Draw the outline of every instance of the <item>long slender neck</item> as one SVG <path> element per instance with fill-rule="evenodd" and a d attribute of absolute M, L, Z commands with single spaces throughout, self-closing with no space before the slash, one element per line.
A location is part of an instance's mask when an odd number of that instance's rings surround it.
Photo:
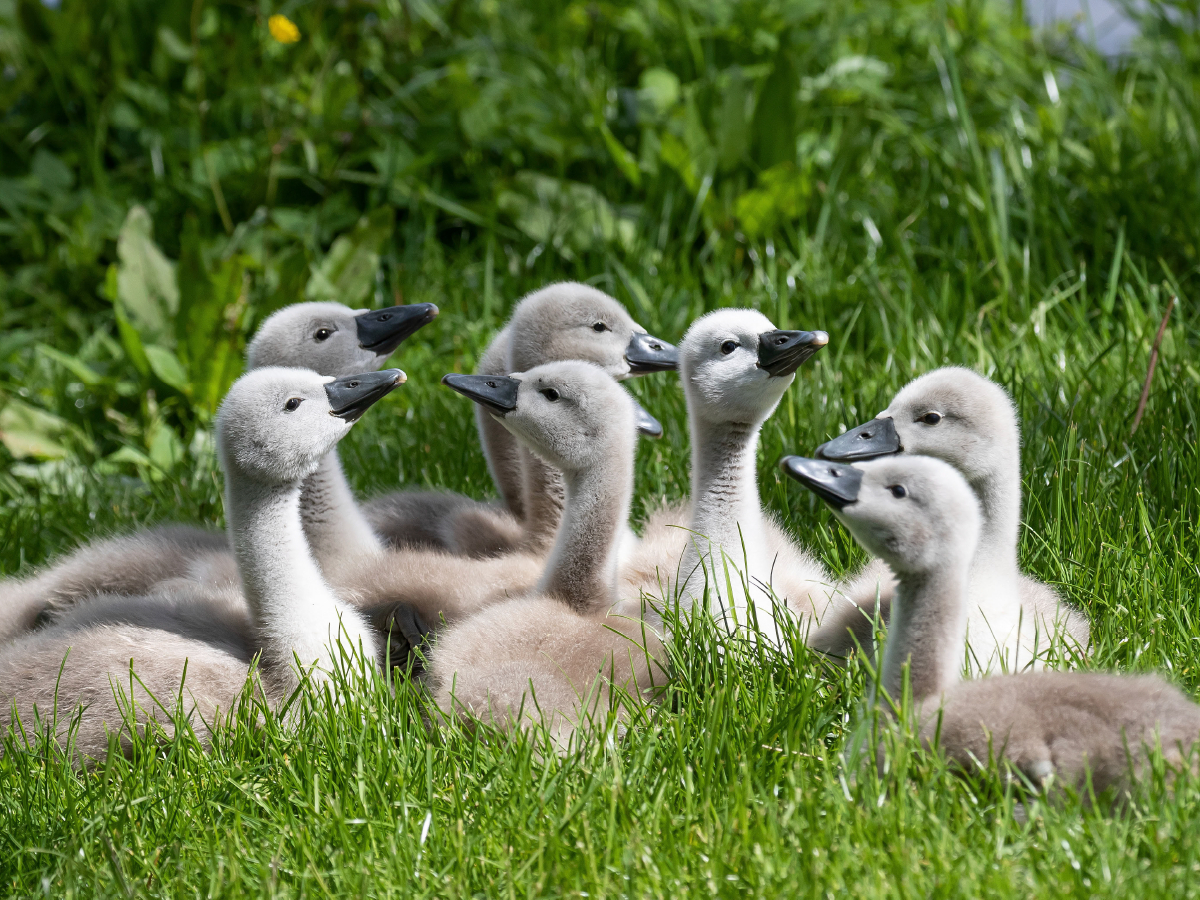
<path fill-rule="evenodd" d="M 972 567 L 974 578 L 1012 576 L 1017 572 L 1017 545 L 1019 538 L 1021 494 L 1019 464 L 1015 459 L 1011 465 L 1002 466 L 998 471 L 972 485 L 979 498 L 983 518 L 981 532 Z"/>
<path fill-rule="evenodd" d="M 565 511 L 543 576 L 538 586 L 539 591 L 559 598 L 581 613 L 601 613 L 617 602 L 618 554 L 622 528 L 628 517 L 632 491 L 632 456 L 619 455 L 606 466 L 568 475 L 565 479 Z"/>
<path fill-rule="evenodd" d="M 383 550 L 383 545 L 362 514 L 344 475 L 337 450 L 327 453 L 316 472 L 306 479 L 301 490 L 299 510 L 305 536 L 312 553 L 321 569 L 327 572 L 357 556 L 377 553 Z"/>
<path fill-rule="evenodd" d="M 882 664 L 882 686 L 894 700 L 900 700 L 903 684 L 903 665 L 908 662 L 912 698 L 917 701 L 936 696 L 959 681 L 964 660 L 967 612 L 968 562 L 964 560 L 954 562 L 941 571 L 922 575 L 901 575 L 892 605 Z"/>
<path fill-rule="evenodd" d="M 520 452 L 523 474 L 526 545 L 530 550 L 541 551 L 552 546 L 562 520 L 564 508 L 567 501 L 567 489 L 563 474 L 528 449 L 521 447 Z"/>
<path fill-rule="evenodd" d="M 729 632 L 755 622 L 760 636 L 777 643 L 781 634 L 775 622 L 773 598 L 762 587 L 771 582 L 771 557 L 768 548 L 766 527 L 757 490 L 756 459 L 759 425 L 725 423 L 714 425 L 692 417 L 693 503 L 691 533 L 679 574 L 686 579 L 680 596 L 686 606 L 703 598 L 707 589 L 707 604 Z"/>
<path fill-rule="evenodd" d="M 314 664 L 327 671 L 337 661 L 330 648 L 345 632 L 352 642 L 364 640 L 363 652 L 370 654 L 375 651 L 352 611 L 342 605 L 328 586 L 307 545 L 300 517 L 300 485 L 266 485 L 227 471 L 226 505 L 230 536 L 238 562 L 245 594 L 260 635 L 265 662 L 277 667 L 281 676 L 294 683 L 293 656 L 306 666 Z"/>
<path fill-rule="evenodd" d="M 489 469 L 500 495 L 513 515 L 520 520 L 524 520 L 526 515 L 521 452 L 522 448 L 513 436 L 482 407 L 477 407 L 475 412 L 478 431 Z M 477 374 L 492 375 L 507 375 L 513 371 L 510 360 L 511 334 L 510 328 L 506 327 L 496 335 L 479 361 L 475 370 Z"/>
<path fill-rule="evenodd" d="M 724 423 L 717 425 L 693 418 L 692 431 L 692 529 L 696 534 L 691 542 L 706 541 L 722 548 L 727 556 L 741 565 L 744 543 L 747 554 L 765 553 L 765 525 L 757 488 L 756 457 L 760 426 L 740 423 Z"/>

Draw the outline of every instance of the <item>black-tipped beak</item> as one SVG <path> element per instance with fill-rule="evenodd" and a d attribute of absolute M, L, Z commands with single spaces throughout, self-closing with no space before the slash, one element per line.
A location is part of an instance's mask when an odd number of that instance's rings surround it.
<path fill-rule="evenodd" d="M 516 409 L 520 380 L 505 376 L 452 374 L 444 375 L 442 383 L 485 407 L 495 414 L 502 416 Z"/>
<path fill-rule="evenodd" d="M 398 385 L 406 381 L 406 374 L 398 369 L 386 369 L 380 371 L 342 377 L 327 383 L 325 387 L 331 408 L 331 414 L 351 422 L 357 421 L 371 405 L 389 393 Z"/>
<path fill-rule="evenodd" d="M 653 416 L 635 399 L 632 398 L 635 412 L 635 421 L 637 430 L 640 435 L 654 439 L 662 438 L 664 431 L 662 424 Z"/>
<path fill-rule="evenodd" d="M 828 335 L 822 331 L 794 331 L 774 330 L 760 334 L 759 338 L 758 365 L 772 376 L 781 377 L 791 375 L 806 361 L 828 343 Z"/>
<path fill-rule="evenodd" d="M 439 311 L 436 305 L 429 303 L 396 306 L 364 313 L 355 317 L 359 346 L 382 356 L 389 355 L 406 339 L 437 316 Z"/>
<path fill-rule="evenodd" d="M 625 358 L 630 367 L 631 375 L 639 375 L 667 371 L 675 371 L 678 367 L 678 351 L 676 347 L 651 335 L 642 333 L 634 333 L 625 351 Z"/>
<path fill-rule="evenodd" d="M 780 460 L 780 466 L 786 474 L 798 481 L 830 505 L 838 509 L 856 501 L 862 480 L 862 472 L 848 465 L 796 456 L 787 456 Z"/>
<path fill-rule="evenodd" d="M 833 440 L 819 446 L 815 451 L 817 458 L 847 462 L 870 459 L 901 452 L 903 448 L 891 417 L 884 417 L 871 420 L 848 431 Z"/>

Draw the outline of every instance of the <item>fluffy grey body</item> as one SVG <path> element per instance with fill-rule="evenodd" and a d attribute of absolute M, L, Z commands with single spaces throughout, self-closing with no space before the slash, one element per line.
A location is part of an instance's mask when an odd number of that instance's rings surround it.
<path fill-rule="evenodd" d="M 267 367 L 245 374 L 231 389 L 217 415 L 217 446 L 226 479 L 226 514 L 242 587 L 165 582 L 158 593 L 146 596 L 99 596 L 88 604 L 63 611 L 55 623 L 0 650 L 0 708 L 11 710 L 29 727 L 39 719 L 52 724 L 59 739 L 70 722 L 77 755 L 96 757 L 107 751 L 108 733 L 167 719 L 181 697 L 184 714 L 201 723 L 202 739 L 243 692 L 252 656 L 259 654 L 262 667 L 261 687 L 273 703 L 290 695 L 304 674 L 321 682 L 357 652 L 372 656 L 377 651 L 374 633 L 366 619 L 327 585 L 308 546 L 301 520 L 301 489 L 364 408 L 402 379 L 402 372 L 357 377 L 336 394 L 334 380 L 305 370 Z M 357 405 L 340 408 L 333 402 L 350 394 Z M 122 685 L 134 706 L 122 703 L 116 688 Z"/>
<path fill-rule="evenodd" d="M 968 630 L 974 672 L 1017 671 L 1042 668 L 1053 642 L 1066 643 L 1068 650 L 1086 650 L 1091 636 L 1087 617 L 1067 603 L 1053 588 L 1020 572 L 1017 560 L 1021 499 L 1019 426 L 1012 401 L 1002 387 L 967 369 L 949 366 L 923 375 L 907 385 L 878 417 L 818 449 L 818 455 L 848 462 L 878 453 L 920 454 L 942 459 L 959 470 L 975 492 L 982 509 L 983 530 L 970 572 Z M 875 611 L 871 603 L 863 604 L 865 617 L 844 609 L 841 614 L 862 631 L 861 619 L 870 618 Z M 884 605 L 880 610 L 886 622 L 889 580 L 881 583 Z M 890 445 L 880 439 L 884 429 L 894 430 Z"/>
<path fill-rule="evenodd" d="M 880 675 L 880 689 L 895 702 L 902 700 L 906 671 L 921 740 L 928 745 L 937 743 L 948 757 L 968 769 L 1002 762 L 1043 788 L 1124 792 L 1144 770 L 1152 752 L 1160 746 L 1168 765 L 1196 764 L 1188 754 L 1200 734 L 1200 707 L 1156 675 L 1126 676 L 1102 673 L 1029 672 L 960 681 L 966 658 L 972 568 L 978 542 L 987 529 L 973 489 L 954 468 L 938 459 L 905 455 L 856 464 L 863 478 L 852 499 L 834 512 L 866 549 L 886 561 L 898 577 Z"/>
<path fill-rule="evenodd" d="M 638 619 L 617 611 L 618 556 L 632 492 L 635 433 L 633 404 L 626 392 L 598 367 L 581 361 L 546 364 L 513 377 L 520 381 L 514 407 L 497 420 L 527 447 L 563 474 L 565 510 L 543 572 L 531 596 L 495 604 L 449 628 L 436 638 L 429 659 L 429 681 L 438 705 L 448 713 L 509 728 L 544 721 L 560 746 L 590 717 L 606 709 L 616 690 L 648 697 L 664 680 L 659 638 Z"/>

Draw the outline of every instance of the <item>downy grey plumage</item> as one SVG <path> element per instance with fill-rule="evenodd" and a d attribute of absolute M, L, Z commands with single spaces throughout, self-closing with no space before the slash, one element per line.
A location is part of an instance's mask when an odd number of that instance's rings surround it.
<path fill-rule="evenodd" d="M 940 459 L 906 454 L 851 465 L 791 457 L 783 460 L 784 469 L 820 495 L 866 550 L 881 557 L 898 576 L 880 672 L 880 688 L 894 704 L 902 703 L 906 670 L 920 739 L 929 746 L 936 740 L 945 754 L 965 769 L 1002 761 L 1042 788 L 1066 785 L 1076 792 L 1123 790 L 1144 771 L 1151 750 L 1160 746 L 1168 764 L 1196 766 L 1189 753 L 1200 734 L 1200 707 L 1159 677 L 1088 673 L 1029 672 L 963 681 L 968 621 L 974 601 L 970 588 L 979 540 L 988 533 L 975 490 L 955 468 Z"/>

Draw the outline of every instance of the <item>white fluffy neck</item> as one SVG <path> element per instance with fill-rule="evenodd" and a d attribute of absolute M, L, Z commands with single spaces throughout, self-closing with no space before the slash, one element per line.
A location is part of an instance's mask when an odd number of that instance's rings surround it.
<path fill-rule="evenodd" d="M 760 425 L 725 423 L 715 425 L 693 415 L 691 419 L 692 443 L 692 532 L 680 571 L 687 580 L 683 593 L 685 602 L 703 597 L 706 575 L 711 608 L 731 625 L 735 615 L 739 624 L 747 623 L 747 606 L 755 605 L 759 630 L 770 638 L 776 638 L 771 599 L 761 585 L 771 582 L 771 560 L 767 544 L 767 533 L 757 488 L 756 457 Z M 726 566 L 733 584 L 731 598 L 726 585 Z"/>
<path fill-rule="evenodd" d="M 524 447 L 520 447 L 520 453 L 523 483 L 526 537 L 527 546 L 533 551 L 542 551 L 552 545 L 560 525 L 567 500 L 567 490 L 562 473 Z"/>
<path fill-rule="evenodd" d="M 327 674 L 341 658 L 334 647 L 339 639 L 349 652 L 361 641 L 363 654 L 375 655 L 371 632 L 356 612 L 340 603 L 325 581 L 307 545 L 300 518 L 300 486 L 296 484 L 277 486 L 264 485 L 227 471 L 226 504 L 230 535 L 238 562 L 243 587 L 262 642 L 264 659 L 285 681 L 296 684 L 295 658 L 304 666 L 313 666 Z"/>
<path fill-rule="evenodd" d="M 979 541 L 970 564 L 966 616 L 966 638 L 970 645 L 971 669 L 980 673 L 1003 670 L 1015 672 L 1032 661 L 1033 650 L 1023 648 L 1022 638 L 1033 640 L 1036 624 L 1033 618 L 1024 616 L 1020 598 L 1019 570 L 1017 560 L 1020 514 L 1020 487 L 1019 464 L 1014 457 L 1010 464 L 1002 466 L 991 476 L 972 485 L 980 501 L 982 524 Z"/>
<path fill-rule="evenodd" d="M 363 516 L 345 477 L 337 450 L 333 449 L 325 455 L 317 471 L 304 481 L 300 499 L 300 514 L 307 543 L 322 571 L 329 572 L 358 556 L 379 553 L 384 547 Z"/>
<path fill-rule="evenodd" d="M 543 576 L 538 586 L 539 591 L 560 598 L 581 613 L 602 613 L 617 602 L 619 548 L 632 497 L 632 457 L 621 454 L 608 460 L 606 465 L 565 477 L 565 511 Z"/>
<path fill-rule="evenodd" d="M 896 594 L 893 600 L 883 656 L 881 678 L 883 688 L 893 700 L 900 701 L 903 685 L 903 666 L 908 662 L 912 697 L 917 702 L 937 696 L 959 681 L 963 665 L 967 614 L 966 594 L 968 579 L 968 565 L 965 560 L 950 563 L 942 571 L 921 576 L 900 576 Z"/>

